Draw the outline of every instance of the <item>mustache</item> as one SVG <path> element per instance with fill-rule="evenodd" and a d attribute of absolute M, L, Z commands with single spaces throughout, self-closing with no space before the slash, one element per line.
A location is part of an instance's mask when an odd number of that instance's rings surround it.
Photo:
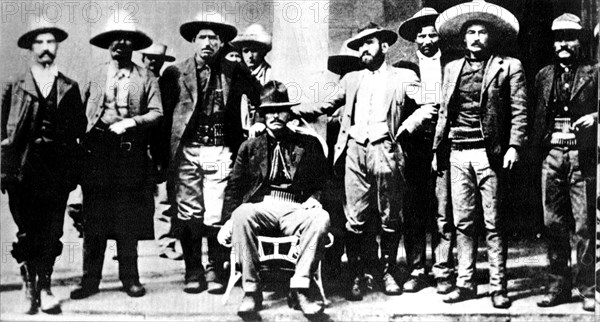
<path fill-rule="evenodd" d="M 55 57 L 55 55 L 49 51 L 45 50 L 47 51 L 42 52 L 39 56 L 41 58 L 45 56 L 50 57 L 48 58 L 54 59 Z"/>
<path fill-rule="evenodd" d="M 475 41 L 470 45 L 473 46 L 477 46 L 481 47 L 483 46 L 481 42 L 476 40 L 477 41 Z"/>
<path fill-rule="evenodd" d="M 561 46 L 557 51 L 558 52 L 565 51 L 569 53 L 573 53 L 574 51 L 569 48 L 565 46 Z"/>

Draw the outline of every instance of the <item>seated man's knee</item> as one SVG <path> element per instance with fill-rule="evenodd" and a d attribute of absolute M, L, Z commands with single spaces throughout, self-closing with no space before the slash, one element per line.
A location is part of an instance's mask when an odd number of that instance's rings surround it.
<path fill-rule="evenodd" d="M 256 217 L 258 213 L 255 209 L 254 205 L 250 203 L 245 203 L 236 208 L 232 214 L 232 218 L 233 222 L 237 225 L 248 222 Z"/>

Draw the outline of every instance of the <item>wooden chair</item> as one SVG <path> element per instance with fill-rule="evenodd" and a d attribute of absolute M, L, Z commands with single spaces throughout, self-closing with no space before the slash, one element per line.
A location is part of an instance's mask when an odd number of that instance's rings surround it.
<path fill-rule="evenodd" d="M 282 262 L 291 264 L 294 267 L 299 257 L 298 236 L 273 237 L 261 236 L 257 236 L 258 242 L 258 251 L 260 263 L 270 267 Z M 241 279 L 242 275 L 237 262 L 238 257 L 237 250 L 229 245 L 231 247 L 230 262 L 230 275 L 227 287 L 222 299 L 222 304 L 226 304 L 232 290 L 236 283 Z M 324 291 L 321 269 L 321 261 L 319 261 L 318 266 L 313 276 L 313 279 L 318 288 L 325 306 L 329 304 Z M 324 248 L 328 248 L 332 246 L 334 241 L 334 236 L 328 232 L 329 243 Z"/>

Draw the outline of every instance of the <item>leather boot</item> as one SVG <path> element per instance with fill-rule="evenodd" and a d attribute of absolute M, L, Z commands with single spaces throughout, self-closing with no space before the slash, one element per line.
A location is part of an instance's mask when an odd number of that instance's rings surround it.
<path fill-rule="evenodd" d="M 396 261 L 399 242 L 399 234 L 383 232 L 381 236 L 382 264 L 383 264 L 382 281 L 385 295 L 398 295 L 402 293 L 402 289 L 397 283 L 394 276 L 396 269 Z"/>
<path fill-rule="evenodd" d="M 46 313 L 60 313 L 60 303 L 58 299 L 53 294 L 51 290 L 51 275 L 53 270 L 50 265 L 42 265 L 38 271 L 37 291 L 39 292 L 39 296 L 40 306 L 41 310 Z"/>
<path fill-rule="evenodd" d="M 348 261 L 348 267 L 350 271 L 351 283 L 347 296 L 347 300 L 352 301 L 359 301 L 363 299 L 365 290 L 363 285 L 364 273 L 362 263 L 359 259 L 360 255 L 361 245 L 360 235 L 353 234 L 349 233 L 346 239 L 346 250 Z"/>
<path fill-rule="evenodd" d="M 24 262 L 20 268 L 21 275 L 23 279 L 23 287 L 25 294 L 24 298 L 25 300 L 25 306 L 24 310 L 26 314 L 33 314 L 37 313 L 38 309 L 38 298 L 36 288 L 36 274 L 34 265 L 30 262 Z"/>

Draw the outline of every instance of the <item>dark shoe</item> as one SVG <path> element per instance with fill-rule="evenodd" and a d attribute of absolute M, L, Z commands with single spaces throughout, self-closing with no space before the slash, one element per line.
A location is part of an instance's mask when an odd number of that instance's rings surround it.
<path fill-rule="evenodd" d="M 416 276 L 410 276 L 410 277 L 403 285 L 403 291 L 406 292 L 412 293 L 417 292 L 428 286 L 426 282 L 424 281 L 422 277 Z"/>
<path fill-rule="evenodd" d="M 507 295 L 506 291 L 496 291 L 492 293 L 491 299 L 493 306 L 493 307 L 503 309 L 509 308 L 511 305 L 511 301 L 509 297 Z"/>
<path fill-rule="evenodd" d="M 183 254 L 179 252 L 177 252 L 174 248 L 168 247 L 161 251 L 159 255 L 162 258 L 164 258 L 178 261 L 183 259 Z"/>
<path fill-rule="evenodd" d="M 23 309 L 24 313 L 29 314 L 34 314 L 38 312 L 38 295 L 36 287 L 36 273 L 33 265 L 26 262 L 21 265 L 20 270 L 21 275 L 23 279 L 24 300 L 25 306 Z"/>
<path fill-rule="evenodd" d="M 477 294 L 475 290 L 473 290 L 465 288 L 457 287 L 454 291 L 450 292 L 447 296 L 443 298 L 443 302 L 448 303 L 455 303 L 464 301 L 476 298 Z"/>
<path fill-rule="evenodd" d="M 347 300 L 352 301 L 361 301 L 363 298 L 364 294 L 363 281 L 363 277 L 361 276 L 356 276 L 353 281 L 349 291 L 347 295 Z"/>
<path fill-rule="evenodd" d="M 70 294 L 70 298 L 74 300 L 77 300 L 86 298 L 99 292 L 99 290 L 98 286 L 82 283 L 73 290 Z"/>
<path fill-rule="evenodd" d="M 254 314 L 262 309 L 262 300 L 263 302 L 262 292 L 247 292 L 244 296 L 240 305 L 238 309 L 238 315 L 242 316 L 250 314 Z"/>
<path fill-rule="evenodd" d="M 400 295 L 402 292 L 402 290 L 391 273 L 385 273 L 383 276 L 382 280 L 384 289 L 384 294 L 389 295 Z"/>
<path fill-rule="evenodd" d="M 437 282 L 436 289 L 438 294 L 447 294 L 451 292 L 454 287 L 454 286 L 451 280 L 447 279 L 438 279 Z"/>
<path fill-rule="evenodd" d="M 595 306 L 596 302 L 594 298 L 584 298 L 583 305 L 583 310 L 593 312 L 595 311 Z"/>
<path fill-rule="evenodd" d="M 145 295 L 146 291 L 144 287 L 138 282 L 131 282 L 133 283 L 128 283 L 123 286 L 125 292 L 131 297 L 141 297 Z"/>
<path fill-rule="evenodd" d="M 545 295 L 541 301 L 537 302 L 537 306 L 540 307 L 551 307 L 566 303 L 570 303 L 571 301 L 571 295 L 569 290 L 569 292 L 565 291 L 561 292 L 551 292 Z"/>
<path fill-rule="evenodd" d="M 305 316 L 311 316 L 318 315 L 323 313 L 324 309 L 323 305 L 315 302 L 310 301 L 308 297 L 305 293 L 307 290 L 292 289 L 290 292 L 290 295 L 288 299 L 288 305 L 293 308 L 297 310 L 301 310 Z"/>
<path fill-rule="evenodd" d="M 208 286 L 206 281 L 202 280 L 203 281 L 190 281 L 186 282 L 184 288 L 184 292 L 192 294 L 197 294 L 207 289 Z"/>

